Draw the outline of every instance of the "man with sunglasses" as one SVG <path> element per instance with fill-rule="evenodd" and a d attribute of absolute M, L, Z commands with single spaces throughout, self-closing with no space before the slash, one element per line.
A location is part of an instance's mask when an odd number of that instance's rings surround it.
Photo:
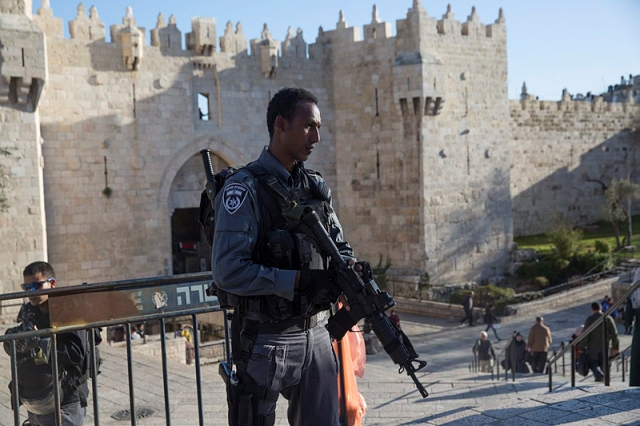
<path fill-rule="evenodd" d="M 28 424 L 32 426 L 50 426 L 56 425 L 53 396 L 51 345 L 49 337 L 16 340 L 18 372 L 18 385 L 21 404 L 24 404 L 28 412 Z M 86 412 L 86 404 L 88 393 L 87 383 L 79 380 L 88 364 L 87 345 L 87 335 L 85 330 L 57 334 L 57 350 L 59 369 L 62 426 L 82 426 Z M 23 271 L 24 282 L 20 285 L 27 293 L 28 302 L 23 305 L 18 316 L 19 326 L 9 329 L 7 333 L 12 333 L 51 328 L 49 313 L 48 295 L 28 295 L 32 291 L 56 288 L 55 274 L 51 264 L 40 261 L 29 264 Z M 5 342 L 4 348 L 7 353 L 11 354 L 10 342 Z"/>

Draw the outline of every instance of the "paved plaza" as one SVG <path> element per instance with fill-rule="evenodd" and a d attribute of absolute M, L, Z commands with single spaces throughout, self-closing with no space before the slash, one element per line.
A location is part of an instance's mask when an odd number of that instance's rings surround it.
<path fill-rule="evenodd" d="M 548 393 L 547 375 L 518 375 L 515 382 L 510 379 L 492 380 L 489 373 L 470 373 L 471 347 L 484 326 L 459 327 L 457 322 L 401 313 L 401 324 L 421 356 L 429 362 L 425 372 L 417 374 L 431 395 L 423 400 L 407 374 L 400 375 L 386 354 L 368 355 L 365 376 L 359 380 L 360 389 L 369 406 L 364 425 L 599 425 L 640 425 L 640 388 L 629 388 L 614 367 L 611 387 L 594 382 L 592 377 L 577 376 L 576 388 L 570 388 L 569 375 L 562 377 L 560 365 L 554 377 L 554 392 Z M 99 392 L 99 425 L 125 425 L 131 422 L 113 419 L 112 414 L 129 409 L 126 349 L 102 344 L 101 355 L 105 359 L 98 382 Z M 133 359 L 136 409 L 152 409 L 153 414 L 137 420 L 138 425 L 166 425 L 161 359 L 136 354 Z M 181 364 L 169 364 L 170 417 L 172 425 L 199 425 L 194 367 Z M 217 364 L 202 367 L 204 411 L 204 425 L 224 425 L 226 420 L 226 403 L 223 385 L 217 373 Z M 562 341 L 567 342 L 575 329 L 589 314 L 588 304 L 553 312 L 540 312 L 553 333 L 553 349 Z M 0 355 L 0 425 L 13 425 L 7 386 L 10 375 L 8 357 Z M 501 323 L 500 336 L 506 339 L 514 329 L 526 335 L 535 318 L 509 318 Z M 280 400 L 277 413 L 277 425 L 286 425 L 286 401 Z M 630 336 L 621 335 L 621 349 L 630 345 Z M 94 424 L 93 408 L 89 407 L 86 425 Z M 498 352 L 506 346 L 503 340 L 495 345 Z"/>

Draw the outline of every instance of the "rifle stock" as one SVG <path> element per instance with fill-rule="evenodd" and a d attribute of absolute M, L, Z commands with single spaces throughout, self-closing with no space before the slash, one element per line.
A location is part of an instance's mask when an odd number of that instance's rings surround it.
<path fill-rule="evenodd" d="M 414 373 L 427 366 L 427 361 L 421 361 L 405 333 L 394 325 L 384 312 L 396 303 L 387 292 L 382 292 L 373 279 L 363 280 L 360 276 L 343 258 L 335 244 L 321 223 L 318 216 L 311 207 L 292 204 L 282 212 L 286 218 L 298 223 L 298 229 L 315 240 L 319 245 L 323 252 L 327 253 L 337 267 L 337 280 L 338 284 L 348 300 L 350 311 L 343 307 L 329 321 L 326 327 L 333 338 L 340 340 L 361 318 L 366 318 L 370 321 L 373 331 L 394 363 L 400 366 L 399 373 L 405 371 L 412 379 L 423 398 L 427 397 L 428 393 Z"/>

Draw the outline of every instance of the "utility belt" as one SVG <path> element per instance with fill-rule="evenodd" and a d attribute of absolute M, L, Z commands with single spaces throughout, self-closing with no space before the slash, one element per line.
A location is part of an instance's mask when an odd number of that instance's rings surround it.
<path fill-rule="evenodd" d="M 311 316 L 281 320 L 276 322 L 261 322 L 246 318 L 243 319 L 242 324 L 242 330 L 254 334 L 287 334 L 305 331 L 314 328 L 318 323 L 318 317 L 324 318 L 323 312 Z"/>

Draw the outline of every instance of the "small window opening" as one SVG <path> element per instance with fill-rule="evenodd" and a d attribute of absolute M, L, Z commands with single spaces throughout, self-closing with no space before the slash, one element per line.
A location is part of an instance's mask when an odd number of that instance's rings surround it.
<path fill-rule="evenodd" d="M 22 59 L 22 67 L 25 67 L 25 52 L 24 48 L 21 49 Z"/>
<path fill-rule="evenodd" d="M 401 112 L 403 116 L 407 116 L 408 111 L 407 100 L 406 98 L 401 98 L 400 100 L 400 104 Z"/>
<path fill-rule="evenodd" d="M 378 90 L 376 87 L 375 92 L 375 102 L 376 116 L 379 116 L 379 101 L 378 94 Z"/>
<path fill-rule="evenodd" d="M 422 100 L 418 97 L 414 97 L 413 100 L 413 105 L 414 111 L 413 111 L 415 116 L 421 116 L 420 100 Z"/>
<path fill-rule="evenodd" d="M 209 121 L 210 117 L 209 102 L 209 94 L 205 93 L 198 93 L 198 104 L 199 116 L 200 120 L 205 121 Z"/>

